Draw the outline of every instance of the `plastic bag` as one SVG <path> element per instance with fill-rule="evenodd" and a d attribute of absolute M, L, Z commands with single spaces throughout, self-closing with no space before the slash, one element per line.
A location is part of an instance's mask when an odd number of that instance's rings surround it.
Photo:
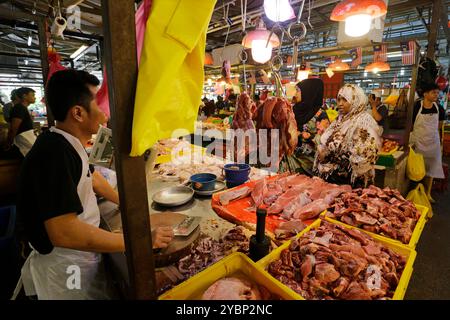
<path fill-rule="evenodd" d="M 146 28 L 146 23 L 148 19 L 150 12 L 152 0 L 145 0 L 136 12 L 135 16 L 136 30 L 136 39 L 137 53 L 138 65 L 139 67 Z M 96 99 L 100 109 L 104 112 L 108 119 L 110 118 L 110 111 L 109 96 L 107 78 L 106 67 L 104 67 L 103 78 L 103 82 L 97 94 Z"/>
<path fill-rule="evenodd" d="M 407 196 L 407 200 L 409 200 L 414 203 L 418 205 L 421 205 L 426 207 L 430 210 L 428 212 L 428 216 L 430 219 L 433 215 L 431 203 L 430 203 L 424 187 L 422 184 L 418 184 L 418 185 L 414 190 L 410 191 L 408 195 Z"/>
<path fill-rule="evenodd" d="M 203 92 L 204 76 L 204 65 L 206 42 L 206 33 L 216 1 L 212 0 L 195 1 L 191 0 L 167 0 L 163 1 L 153 1 L 152 10 L 147 23 L 147 29 L 152 32 L 146 32 L 139 70 L 133 121 L 132 144 L 131 156 L 140 156 L 156 142 L 160 139 L 189 134 L 194 131 L 201 97 Z"/>
<path fill-rule="evenodd" d="M 410 180 L 418 182 L 422 180 L 425 177 L 426 173 L 425 164 L 424 159 L 422 154 L 418 153 L 416 153 L 410 146 L 410 152 L 407 161 L 407 175 Z"/>

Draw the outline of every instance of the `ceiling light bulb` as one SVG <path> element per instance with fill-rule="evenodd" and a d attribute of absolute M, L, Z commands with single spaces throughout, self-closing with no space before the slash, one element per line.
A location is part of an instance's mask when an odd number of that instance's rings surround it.
<path fill-rule="evenodd" d="M 272 54 L 272 44 L 269 42 L 267 46 L 267 40 L 253 40 L 252 43 L 252 56 L 253 60 L 259 63 L 264 63 L 268 62 L 271 58 Z"/>
<path fill-rule="evenodd" d="M 363 36 L 368 33 L 369 33 L 371 26 L 372 21 L 372 17 L 368 14 L 360 14 L 356 15 L 353 15 L 346 18 L 345 23 L 345 34 L 351 37 L 359 37 Z"/>
<path fill-rule="evenodd" d="M 295 14 L 293 9 L 288 0 L 264 0 L 264 8 L 266 16 L 271 20 L 275 22 L 283 22 L 295 18 Z"/>

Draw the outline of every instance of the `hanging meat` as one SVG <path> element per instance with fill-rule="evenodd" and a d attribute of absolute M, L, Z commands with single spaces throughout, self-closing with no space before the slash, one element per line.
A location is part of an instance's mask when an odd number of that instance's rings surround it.
<path fill-rule="evenodd" d="M 256 124 L 258 131 L 262 129 L 268 129 L 267 141 L 259 141 L 259 148 L 264 147 L 267 143 L 267 154 L 271 156 L 271 137 L 273 133 L 272 129 L 279 129 L 279 160 L 285 155 L 292 155 L 298 143 L 298 136 L 297 125 L 291 105 L 286 99 L 275 97 L 269 97 L 258 110 L 258 114 Z"/>
<path fill-rule="evenodd" d="M 243 131 L 234 132 L 234 150 L 235 158 L 239 162 L 244 162 L 246 157 L 252 152 L 255 152 L 257 147 L 256 134 L 255 127 L 253 121 L 253 115 L 256 110 L 256 105 L 254 102 L 246 92 L 239 95 L 237 103 L 237 108 L 235 113 L 233 117 L 232 129 L 237 130 L 241 130 Z M 250 130 L 254 131 L 254 141 L 251 141 L 248 135 L 242 136 L 241 134 Z M 244 148 L 241 147 L 243 141 Z M 240 132 L 240 134 L 236 133 Z"/>
<path fill-rule="evenodd" d="M 221 70 L 222 77 L 221 79 L 226 82 L 226 83 L 231 84 L 231 64 L 229 60 L 225 60 L 223 63 L 222 68 L 222 72 Z"/>
<path fill-rule="evenodd" d="M 256 110 L 256 105 L 254 102 L 246 92 L 239 95 L 237 103 L 237 110 L 233 116 L 232 129 L 241 129 L 245 131 L 252 129 L 256 129 L 252 120 L 253 114 Z"/>

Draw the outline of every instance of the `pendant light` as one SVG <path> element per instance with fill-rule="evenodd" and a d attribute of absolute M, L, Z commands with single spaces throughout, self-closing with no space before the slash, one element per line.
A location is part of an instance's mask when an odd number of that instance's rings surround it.
<path fill-rule="evenodd" d="M 267 17 L 271 20 L 275 22 L 283 22 L 292 19 L 296 17 L 293 9 L 291 5 L 289 0 L 264 0 L 264 10 Z"/>
<path fill-rule="evenodd" d="M 269 61 L 272 55 L 272 49 L 280 46 L 280 41 L 278 37 L 275 33 L 270 34 L 271 32 L 266 29 L 262 19 L 259 20 L 259 25 L 254 31 L 250 31 L 243 39 L 242 44 L 245 48 L 251 48 L 253 60 L 259 63 L 265 63 Z M 268 42 L 269 36 L 270 36 L 270 40 Z"/>
<path fill-rule="evenodd" d="M 346 63 L 344 62 L 340 59 L 336 59 L 336 61 L 330 64 L 328 67 L 330 69 L 334 72 L 339 71 L 346 71 L 350 69 L 350 66 Z"/>
<path fill-rule="evenodd" d="M 344 0 L 337 5 L 332 12 L 331 19 L 333 21 L 345 21 L 345 34 L 351 37 L 360 37 L 368 33 L 371 28 L 372 20 L 386 15 L 387 11 L 386 3 L 382 0 Z"/>
<path fill-rule="evenodd" d="M 212 54 L 208 52 L 206 52 L 205 55 L 205 60 L 204 65 L 209 66 L 215 65 L 214 64 L 214 60 Z"/>
<path fill-rule="evenodd" d="M 390 70 L 390 66 L 388 63 L 384 62 L 375 62 L 370 64 L 365 68 L 365 72 L 371 72 L 376 73 L 388 71 Z"/>

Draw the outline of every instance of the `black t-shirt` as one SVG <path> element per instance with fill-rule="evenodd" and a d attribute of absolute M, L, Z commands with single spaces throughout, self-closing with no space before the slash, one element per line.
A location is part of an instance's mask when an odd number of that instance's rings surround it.
<path fill-rule="evenodd" d="M 33 130 L 33 122 L 30 113 L 29 113 L 27 108 L 21 104 L 17 104 L 11 109 L 9 118 L 11 119 L 10 122 L 13 118 L 17 118 L 22 120 L 17 133 L 18 134 L 31 130 Z"/>
<path fill-rule="evenodd" d="M 19 230 L 23 231 L 26 238 L 39 253 L 48 255 L 53 249 L 44 225 L 44 221 L 69 213 L 75 213 L 79 214 L 83 212 L 82 204 L 77 192 L 77 188 L 82 172 L 82 160 L 74 148 L 62 135 L 51 132 L 46 132 L 39 136 L 36 142 L 24 160 L 19 177 L 17 210 L 18 208 Z"/>
<path fill-rule="evenodd" d="M 432 108 L 428 109 L 424 108 L 423 106 L 421 114 L 432 114 L 439 113 L 439 121 L 444 121 L 446 118 L 446 114 L 444 108 L 439 104 L 437 104 L 439 108 L 437 109 L 435 105 L 434 104 Z M 413 126 L 414 124 L 418 114 L 421 107 L 421 104 L 423 100 L 419 100 L 418 102 L 417 100 L 414 106 L 413 117 Z"/>
<path fill-rule="evenodd" d="M 388 114 L 388 109 L 385 105 L 381 104 L 382 105 L 377 106 L 377 111 L 382 117 L 383 118 L 379 121 L 377 121 L 378 125 L 384 127 L 382 128 L 386 128 L 386 121 Z"/>

